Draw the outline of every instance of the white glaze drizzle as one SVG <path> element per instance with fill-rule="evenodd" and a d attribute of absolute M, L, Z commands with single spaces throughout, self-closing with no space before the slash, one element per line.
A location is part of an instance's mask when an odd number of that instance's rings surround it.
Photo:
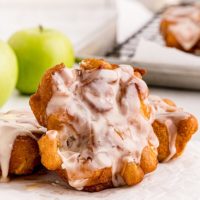
<path fill-rule="evenodd" d="M 19 136 L 27 135 L 37 140 L 37 138 L 32 134 L 35 133 L 44 133 L 45 129 L 38 125 L 38 124 L 32 113 L 28 112 L 20 111 L 17 111 L 13 110 L 5 113 L 0 113 L 0 166 L 2 174 L 0 180 L 0 182 L 6 182 L 10 179 L 8 179 L 9 165 L 12 149 L 15 139 Z"/>
<path fill-rule="evenodd" d="M 189 19 L 185 19 L 176 24 L 172 25 L 169 27 L 169 31 L 171 31 L 174 35 L 181 46 L 186 50 L 190 50 L 197 42 L 200 38 L 200 26 L 196 24 L 190 20 Z"/>
<path fill-rule="evenodd" d="M 133 68 L 127 65 L 121 65 L 120 67 L 113 70 L 100 69 L 87 71 L 81 70 L 72 70 L 65 68 L 57 72 L 53 76 L 53 88 L 54 92 L 52 97 L 48 104 L 46 112 L 48 116 L 57 112 L 63 111 L 73 118 L 70 121 L 63 124 L 63 128 L 58 134 L 61 142 L 61 146 L 58 152 L 61 157 L 63 163 L 62 168 L 67 170 L 69 182 L 70 185 L 78 189 L 82 189 L 87 182 L 87 179 L 81 178 L 79 182 L 73 175 L 77 173 L 79 177 L 84 176 L 83 167 L 93 170 L 101 169 L 107 167 L 112 167 L 112 181 L 114 186 L 122 185 L 124 182 L 120 175 L 122 166 L 124 161 L 140 163 L 141 154 L 144 147 L 151 143 L 156 149 L 158 145 L 158 140 L 153 131 L 150 120 L 143 117 L 140 108 L 140 100 L 138 94 L 138 89 L 145 103 L 148 104 L 148 89 L 144 81 L 135 76 Z"/>
<path fill-rule="evenodd" d="M 195 6 L 178 6 L 170 8 L 165 12 L 163 18 L 170 23 L 171 23 L 169 27 L 169 31 L 172 32 L 175 37 L 184 50 L 191 50 L 196 44 L 200 38 L 200 9 L 199 7 L 194 5 Z"/>
<path fill-rule="evenodd" d="M 167 127 L 169 143 L 169 149 L 170 153 L 166 159 L 163 161 L 165 162 L 169 161 L 176 153 L 176 143 L 177 131 L 177 127 L 180 121 L 187 119 L 189 116 L 190 118 L 190 114 L 183 111 L 183 109 L 178 107 L 172 106 L 168 104 L 159 97 L 157 96 L 150 95 L 149 98 L 150 103 L 152 106 L 152 112 L 154 112 L 154 117 L 156 117 L 152 121 L 156 120 L 163 124 Z"/>

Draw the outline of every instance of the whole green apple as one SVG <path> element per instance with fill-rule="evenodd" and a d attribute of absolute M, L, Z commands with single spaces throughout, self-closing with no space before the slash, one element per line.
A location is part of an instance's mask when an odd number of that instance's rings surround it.
<path fill-rule="evenodd" d="M 40 26 L 38 28 L 28 29 L 23 30 L 19 31 L 12 35 L 8 42 L 14 50 L 17 56 L 19 68 L 19 75 L 17 85 L 17 89 L 22 93 L 26 94 L 30 94 L 35 92 L 42 76 L 47 69 L 57 64 L 64 63 L 67 67 L 71 67 L 74 63 L 74 54 L 72 45 L 69 39 L 63 34 L 55 30 L 50 29 L 46 29 Z"/>
<path fill-rule="evenodd" d="M 16 85 L 18 72 L 17 59 L 15 54 L 11 47 L 6 43 L 1 41 L 0 42 L 0 107 L 4 104 L 11 94 Z"/>

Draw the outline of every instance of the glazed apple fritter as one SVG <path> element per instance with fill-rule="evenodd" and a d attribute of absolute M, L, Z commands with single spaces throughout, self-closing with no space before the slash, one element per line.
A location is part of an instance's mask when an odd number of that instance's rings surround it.
<path fill-rule="evenodd" d="M 50 170 L 56 170 L 60 176 L 64 178 L 71 186 L 79 190 L 98 191 L 110 187 L 116 187 L 122 185 L 134 185 L 138 183 L 143 179 L 144 175 L 156 169 L 157 163 L 157 151 L 158 141 L 156 136 L 153 131 L 150 120 L 151 110 L 147 100 L 148 96 L 148 89 L 138 70 L 134 71 L 132 67 L 127 65 L 112 65 L 103 60 L 91 59 L 87 59 L 82 61 L 78 70 L 71 70 L 66 68 L 61 64 L 47 71 L 43 78 L 37 92 L 30 98 L 30 104 L 34 114 L 41 125 L 47 127 L 48 131 L 39 141 L 39 146 L 43 165 Z"/>
<path fill-rule="evenodd" d="M 183 151 L 186 144 L 197 129 L 198 124 L 195 117 L 179 108 L 170 100 L 149 95 L 147 84 L 142 80 L 143 70 L 126 65 L 121 65 L 111 64 L 103 60 L 97 59 L 85 59 L 80 64 L 80 69 L 68 69 L 62 64 L 56 66 L 48 70 L 43 77 L 37 91 L 30 99 L 30 105 L 35 116 L 40 124 L 49 130 L 38 141 L 42 164 L 49 170 L 56 171 L 69 185 L 78 190 L 88 191 L 92 192 L 123 185 L 131 186 L 141 182 L 146 174 L 155 170 L 157 166 L 158 161 L 168 161 L 180 155 Z"/>
<path fill-rule="evenodd" d="M 40 158 L 38 145 L 37 141 L 44 131 L 42 127 L 39 125 L 31 112 L 15 111 L 14 110 L 6 113 L 0 113 L 0 161 L 1 181 L 5 183 L 8 179 L 8 175 L 23 175 L 30 174 L 40 163 Z"/>

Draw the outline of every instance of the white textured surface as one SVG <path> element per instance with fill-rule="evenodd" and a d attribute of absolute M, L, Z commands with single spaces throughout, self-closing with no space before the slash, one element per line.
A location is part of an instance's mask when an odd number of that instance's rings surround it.
<path fill-rule="evenodd" d="M 130 200 L 151 200 L 149 199 L 158 200 L 173 200 L 182 199 L 180 200 L 190 199 L 192 200 L 199 199 L 200 195 L 200 170 L 200 142 L 193 142 L 188 145 L 188 147 L 182 157 L 168 163 L 159 165 L 156 171 L 146 176 L 143 181 L 139 184 L 133 187 L 127 187 L 112 189 L 105 190 L 97 193 L 89 193 L 71 190 L 72 189 L 66 189 L 64 185 L 52 184 L 49 178 L 46 179 L 47 175 L 41 175 L 39 179 L 36 180 L 32 177 L 30 177 L 31 180 L 24 180 L 20 179 L 18 180 L 14 180 L 7 184 L 0 184 L 0 199 L 12 200 L 10 199 L 21 200 L 33 199 L 42 200 L 96 200 L 100 199 L 109 200 L 119 200 L 123 199 Z M 55 176 L 51 176 L 52 180 L 55 180 Z"/>

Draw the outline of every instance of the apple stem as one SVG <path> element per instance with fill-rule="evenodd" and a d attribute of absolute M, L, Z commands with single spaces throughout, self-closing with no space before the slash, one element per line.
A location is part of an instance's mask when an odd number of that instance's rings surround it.
<path fill-rule="evenodd" d="M 43 32 L 44 29 L 42 25 L 39 25 L 39 28 L 40 32 Z"/>

